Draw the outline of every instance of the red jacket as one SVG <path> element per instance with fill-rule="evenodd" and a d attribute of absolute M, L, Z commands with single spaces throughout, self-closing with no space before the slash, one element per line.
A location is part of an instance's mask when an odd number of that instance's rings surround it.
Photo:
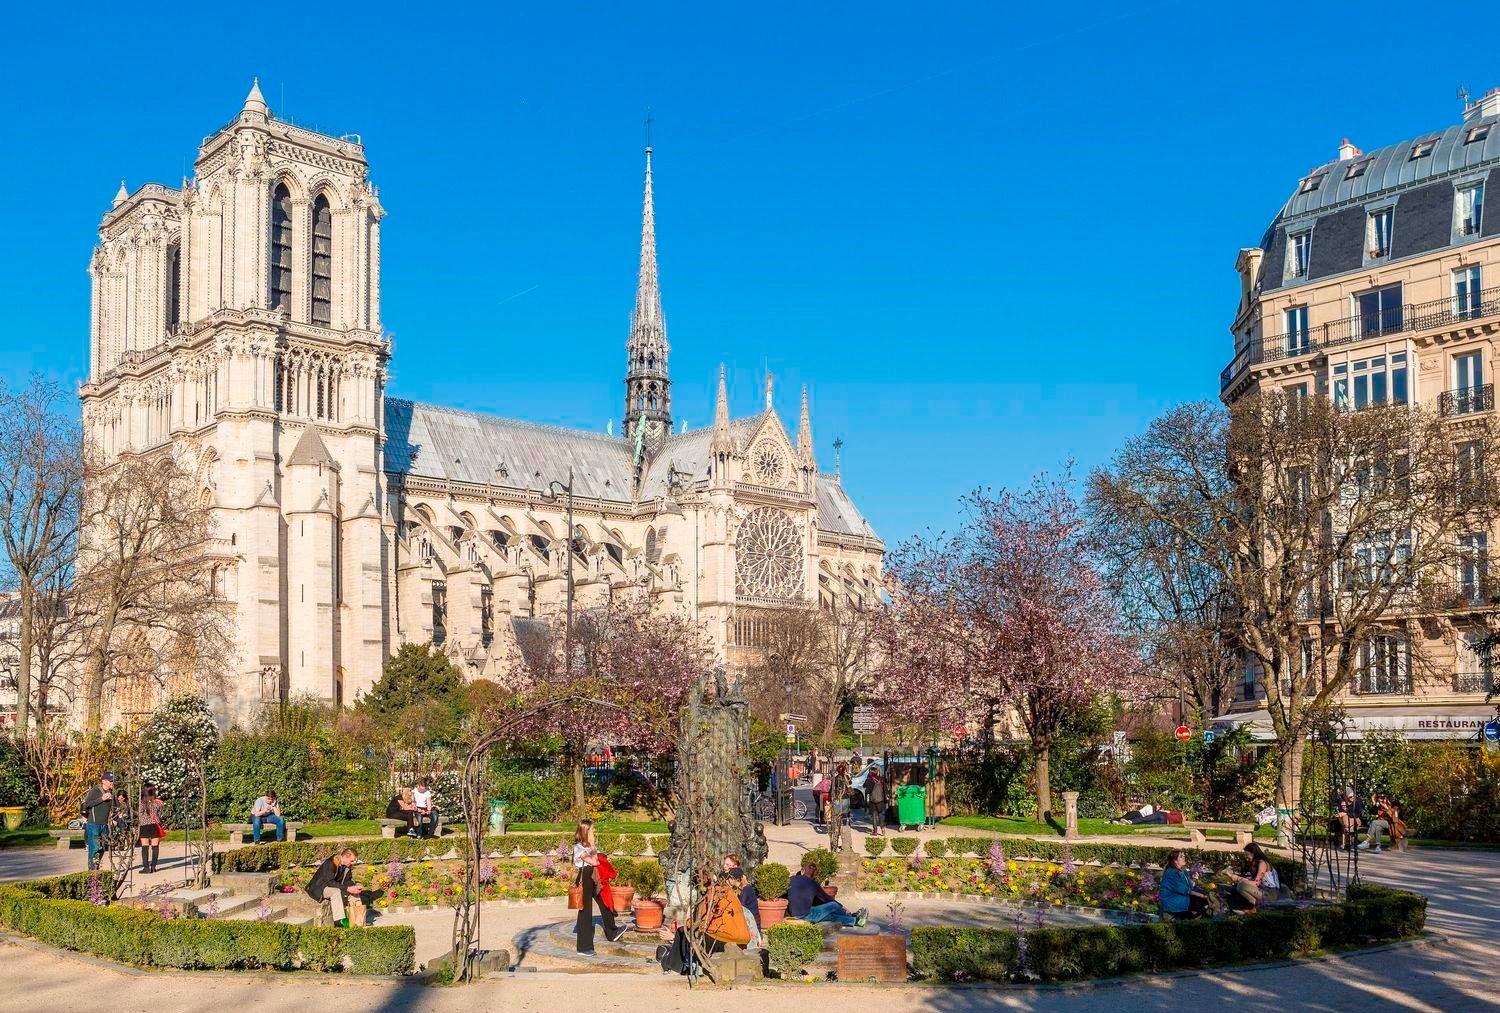
<path fill-rule="evenodd" d="M 599 901 L 610 910 L 614 910 L 610 885 L 611 881 L 617 876 L 617 872 L 610 862 L 605 854 L 601 853 L 598 856 L 598 863 L 596 867 L 596 879 Z"/>

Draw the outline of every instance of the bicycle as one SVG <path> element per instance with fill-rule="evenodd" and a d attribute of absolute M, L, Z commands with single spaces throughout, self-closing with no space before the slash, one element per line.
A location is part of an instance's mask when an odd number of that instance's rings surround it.
<path fill-rule="evenodd" d="M 777 815 L 777 800 L 774 794 L 766 792 L 756 792 L 752 804 L 752 809 L 756 817 L 763 821 L 774 820 Z M 808 806 L 800 800 L 793 798 L 790 805 L 790 814 L 792 819 L 805 820 L 808 814 Z"/>

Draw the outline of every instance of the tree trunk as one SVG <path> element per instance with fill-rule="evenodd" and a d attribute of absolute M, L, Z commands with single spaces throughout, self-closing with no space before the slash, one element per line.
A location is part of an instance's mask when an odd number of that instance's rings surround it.
<path fill-rule="evenodd" d="M 1043 745 L 1036 748 L 1035 769 L 1035 776 L 1037 792 L 1037 811 L 1039 820 L 1045 821 L 1051 814 L 1050 771 L 1050 745 Z"/>
<path fill-rule="evenodd" d="M 29 578 L 23 577 L 18 588 L 20 607 L 19 655 L 17 673 L 17 703 L 16 734 L 19 739 L 24 739 L 27 733 L 30 713 L 32 675 L 32 659 L 34 639 L 33 623 L 34 607 L 34 588 Z"/>
<path fill-rule="evenodd" d="M 582 820 L 587 816 L 584 779 L 584 762 L 581 754 L 575 753 L 570 756 L 570 762 L 574 794 L 574 806 L 577 819 Z"/>
<path fill-rule="evenodd" d="M 1291 842 L 1291 831 L 1287 815 L 1296 816 L 1300 807 L 1300 796 L 1302 785 L 1305 742 L 1300 735 L 1292 735 L 1280 744 L 1277 752 L 1278 776 L 1275 804 L 1278 810 L 1278 843 L 1288 846 Z"/>
<path fill-rule="evenodd" d="M 86 732 L 90 735 L 95 735 L 100 731 L 102 722 L 102 706 L 105 660 L 103 652 L 96 650 L 90 652 L 86 668 L 84 692 L 86 708 Z"/>

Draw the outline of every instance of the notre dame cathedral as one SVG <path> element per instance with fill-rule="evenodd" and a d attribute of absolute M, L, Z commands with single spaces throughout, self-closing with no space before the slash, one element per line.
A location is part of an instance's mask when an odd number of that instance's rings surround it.
<path fill-rule="evenodd" d="M 80 392 L 86 437 L 101 454 L 175 452 L 192 473 L 216 520 L 210 562 L 234 618 L 236 649 L 225 716 L 243 718 L 265 702 L 304 696 L 349 703 L 379 676 L 384 659 L 404 641 L 437 643 L 473 678 L 503 674 L 515 621 L 559 615 L 571 566 L 577 608 L 590 608 L 625 587 L 649 593 L 661 608 L 685 609 L 704 624 L 731 666 L 755 648 L 757 609 L 877 594 L 884 547 L 832 473 L 819 472 L 805 388 L 794 433 L 778 416 L 769 379 L 761 413 L 731 419 L 722 368 L 713 425 L 693 431 L 673 428 L 668 340 L 658 275 L 650 153 L 647 149 L 638 289 L 626 350 L 626 389 L 619 434 L 560 428 L 398 399 L 385 386 L 392 347 L 381 326 L 380 285 L 382 206 L 358 138 L 324 135 L 277 120 L 255 86 L 235 118 L 200 144 L 192 176 L 176 188 L 155 184 L 120 191 L 103 218 L 93 256 L 89 377 Z M 560 488 L 572 478 L 573 527 Z"/>

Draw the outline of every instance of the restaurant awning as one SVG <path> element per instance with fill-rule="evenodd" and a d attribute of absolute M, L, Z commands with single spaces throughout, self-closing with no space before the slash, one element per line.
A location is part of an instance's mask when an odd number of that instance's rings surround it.
<path fill-rule="evenodd" d="M 1348 739 L 1361 739 L 1368 732 L 1379 730 L 1400 733 L 1409 740 L 1478 740 L 1484 723 L 1496 718 L 1496 708 L 1492 705 L 1477 703 L 1461 705 L 1417 705 L 1382 707 L 1363 707 L 1349 704 L 1345 717 Z M 1254 711 L 1234 712 L 1215 717 L 1212 722 L 1218 727 L 1231 728 L 1247 725 L 1255 741 L 1269 741 L 1273 739 L 1269 714 L 1264 708 Z"/>

